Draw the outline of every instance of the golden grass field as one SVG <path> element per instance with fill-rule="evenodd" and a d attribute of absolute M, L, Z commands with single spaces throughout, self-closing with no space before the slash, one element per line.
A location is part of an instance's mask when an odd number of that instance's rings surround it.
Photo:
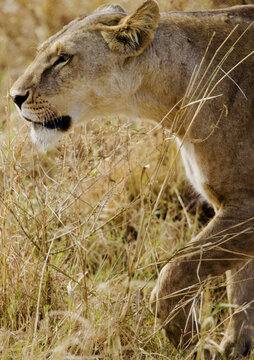
<path fill-rule="evenodd" d="M 102 0 L 87 1 L 65 0 L 2 0 L 0 4 L 0 86 L 1 90 L 0 107 L 0 197 L 0 243 L 1 259 L 0 282 L 0 359 L 51 359 L 58 360 L 85 359 L 116 360 L 191 359 L 193 355 L 175 350 L 165 337 L 160 327 L 149 310 L 149 297 L 164 260 L 181 247 L 206 224 L 213 212 L 207 205 L 202 204 L 185 179 L 180 159 L 170 166 L 176 150 L 166 130 L 154 128 L 154 124 L 111 118 L 85 124 L 64 138 L 56 149 L 44 153 L 31 143 L 28 125 L 18 115 L 7 95 L 11 85 L 33 59 L 37 45 L 78 15 L 88 13 L 101 4 Z M 198 316 L 202 324 L 201 340 L 196 346 L 197 358 L 202 360 L 205 347 L 218 347 L 228 316 L 223 278 L 218 286 L 214 282 L 201 295 L 202 304 Z M 239 4 L 244 1 L 180 0 L 160 0 L 161 10 L 182 10 L 203 9 Z M 118 0 L 128 11 L 137 6 L 137 2 Z M 165 177 L 169 179 L 160 198 L 158 198 Z M 157 199 L 158 205 L 155 212 L 152 207 Z"/>

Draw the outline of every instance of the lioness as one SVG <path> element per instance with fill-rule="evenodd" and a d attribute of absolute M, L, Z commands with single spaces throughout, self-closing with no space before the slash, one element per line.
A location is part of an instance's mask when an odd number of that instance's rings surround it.
<path fill-rule="evenodd" d="M 63 134 L 73 126 L 81 121 L 114 114 L 122 114 L 161 122 L 175 133 L 179 143 L 187 175 L 194 187 L 216 210 L 216 215 L 203 231 L 193 239 L 186 252 L 164 267 L 152 295 L 152 306 L 156 314 L 161 320 L 168 336 L 175 346 L 188 344 L 193 336 L 189 316 L 193 293 L 208 275 L 218 275 L 228 271 L 228 302 L 236 307 L 246 305 L 245 311 L 238 311 L 231 317 L 227 331 L 222 341 L 222 346 L 228 358 L 232 358 L 235 354 L 245 355 L 250 351 L 252 344 L 254 317 L 253 301 L 254 297 L 254 263 L 252 259 L 254 252 L 253 218 L 254 214 L 254 30 L 252 24 L 254 17 L 254 6 L 241 6 L 220 10 L 184 13 L 180 12 L 161 13 L 155 0 L 147 0 L 133 13 L 127 15 L 122 7 L 113 5 L 100 8 L 89 16 L 76 19 L 42 44 L 34 61 L 12 87 L 10 94 L 21 116 L 30 122 L 33 141 L 45 146 Z"/>

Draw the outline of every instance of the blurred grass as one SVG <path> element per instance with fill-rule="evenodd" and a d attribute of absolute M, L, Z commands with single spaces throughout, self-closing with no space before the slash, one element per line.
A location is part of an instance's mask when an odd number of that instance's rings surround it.
<path fill-rule="evenodd" d="M 83 126 L 64 138 L 57 148 L 44 154 L 31 144 L 28 125 L 19 119 L 7 96 L 9 87 L 31 61 L 35 53 L 37 45 L 78 15 L 88 13 L 101 4 L 100 0 L 91 2 L 74 0 L 50 1 L 5 0 L 1 2 L 0 19 L 0 86 L 1 90 L 0 107 L 0 229 L 1 268 L 0 287 L 0 359 L 172 359 L 185 358 L 186 354 L 177 352 L 169 343 L 158 326 L 154 329 L 154 319 L 148 307 L 150 293 L 158 274 L 159 266 L 154 265 L 189 240 L 206 222 L 213 212 L 206 206 L 201 204 L 186 182 L 180 159 L 177 163 L 156 212 L 152 217 L 150 228 L 144 242 L 144 229 L 151 212 L 151 205 L 156 199 L 175 150 L 165 131 L 158 129 L 150 131 L 154 125 L 130 120 L 124 122 L 117 118 L 104 119 Z M 159 1 L 162 10 L 185 10 L 216 7 L 239 3 L 239 1 L 180 0 Z M 223 308 L 211 321 L 211 315 L 215 304 L 223 299 L 226 290 L 222 286 L 204 296 L 207 300 L 203 317 L 216 324 L 226 314 Z M 133 9 L 137 3 L 132 0 L 118 2 L 128 9 Z M 208 332 L 204 334 L 217 340 L 217 334 Z M 217 329 L 218 334 L 223 331 L 222 326 Z"/>

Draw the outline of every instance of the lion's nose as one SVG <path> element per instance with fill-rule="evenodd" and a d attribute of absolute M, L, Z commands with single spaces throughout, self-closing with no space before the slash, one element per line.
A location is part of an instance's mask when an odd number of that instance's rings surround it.
<path fill-rule="evenodd" d="M 21 109 L 22 105 L 27 99 L 29 96 L 29 91 L 27 91 L 25 95 L 16 94 L 11 92 L 10 91 L 10 96 L 16 105 Z"/>

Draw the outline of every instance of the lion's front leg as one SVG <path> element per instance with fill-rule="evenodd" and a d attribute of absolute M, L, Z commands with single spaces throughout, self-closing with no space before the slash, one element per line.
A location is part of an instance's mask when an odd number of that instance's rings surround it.
<path fill-rule="evenodd" d="M 252 340 L 254 336 L 254 260 L 243 263 L 233 270 L 227 272 L 227 284 L 228 300 L 229 304 L 232 304 L 232 310 L 230 320 L 225 334 L 221 344 L 227 358 L 233 358 L 236 356 L 246 356 L 251 351 L 252 345 Z"/>
<path fill-rule="evenodd" d="M 176 348 L 180 344 L 184 346 L 191 341 L 195 340 L 193 330 L 193 324 L 190 312 L 191 305 L 193 304 L 193 291 L 197 290 L 192 285 L 193 282 L 198 281 L 195 275 L 195 265 L 183 262 L 178 262 L 174 263 L 170 263 L 165 266 L 160 273 L 159 278 L 151 296 L 151 305 L 153 313 L 160 319 L 161 324 L 165 330 L 168 337 Z M 194 324 L 194 327 L 197 329 L 198 324 Z"/>
<path fill-rule="evenodd" d="M 156 286 L 152 294 L 152 308 L 154 313 L 161 320 L 168 337 L 175 346 L 188 344 L 193 335 L 193 327 L 189 317 L 189 311 L 194 297 L 200 283 L 210 275 L 218 275 L 222 274 L 226 271 L 235 267 L 244 260 L 254 253 L 253 230 L 253 218 L 250 216 L 243 218 L 240 215 L 244 213 L 248 216 L 248 211 L 244 211 L 235 213 L 235 207 L 230 207 L 221 210 L 218 214 L 198 236 L 191 242 L 188 250 L 185 255 L 166 265 L 161 272 Z"/>

